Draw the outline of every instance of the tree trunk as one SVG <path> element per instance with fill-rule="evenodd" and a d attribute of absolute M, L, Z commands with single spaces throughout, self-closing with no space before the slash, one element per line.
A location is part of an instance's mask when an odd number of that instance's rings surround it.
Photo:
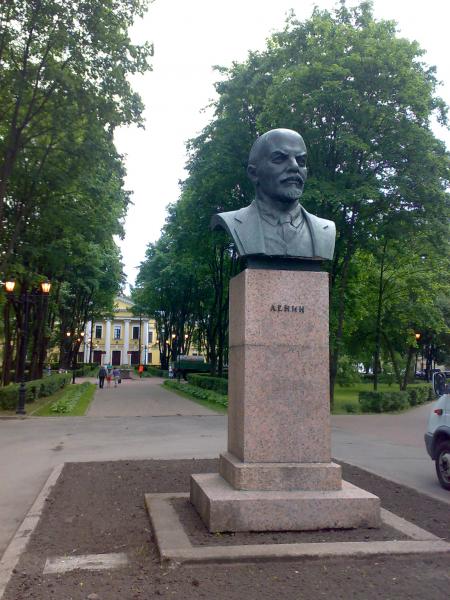
<path fill-rule="evenodd" d="M 387 335 L 383 332 L 383 337 L 385 341 L 386 347 L 389 353 L 394 370 L 396 378 L 396 380 L 398 384 L 400 389 L 401 389 L 401 385 L 402 383 L 400 369 L 398 363 L 398 362 L 395 357 L 395 354 L 389 339 L 388 339 Z"/>
<path fill-rule="evenodd" d="M 401 387 L 401 390 L 406 390 L 408 381 L 408 377 L 412 361 L 412 359 L 414 352 L 414 348 L 410 346 L 408 350 L 408 354 L 405 371 Z"/>
<path fill-rule="evenodd" d="M 377 304 L 377 313 L 375 329 L 375 346 L 374 357 L 373 374 L 374 372 L 373 387 L 374 391 L 377 391 L 378 387 L 378 375 L 380 360 L 381 332 L 381 324 L 383 300 L 384 278 L 384 268 L 387 244 L 387 237 L 384 242 L 381 260 Z"/>

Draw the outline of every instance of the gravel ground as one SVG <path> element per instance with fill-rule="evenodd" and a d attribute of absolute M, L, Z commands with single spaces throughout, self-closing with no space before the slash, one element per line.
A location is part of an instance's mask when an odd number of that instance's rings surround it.
<path fill-rule="evenodd" d="M 67 463 L 49 498 L 41 520 L 21 558 L 4 596 L 4 600 L 129 600 L 155 598 L 236 600 L 293 599 L 298 600 L 331 597 L 335 599 L 414 599 L 441 600 L 450 597 L 450 559 L 448 554 L 394 557 L 304 559 L 285 562 L 174 567 L 160 564 L 144 503 L 144 493 L 189 491 L 189 474 L 218 471 L 217 460 L 140 461 Z M 450 522 L 448 505 L 354 467 L 343 464 L 344 479 L 380 496 L 383 507 L 444 539 L 450 540 Z M 402 539 L 387 528 L 349 532 L 235 534 L 226 536 L 211 536 L 186 502 L 180 501 L 177 506 L 194 544 L 222 543 L 273 543 L 289 541 L 332 541 L 352 539 Z M 119 569 L 93 572 L 80 570 L 64 574 L 43 575 L 44 562 L 50 557 L 125 552 L 129 560 L 128 566 Z"/>

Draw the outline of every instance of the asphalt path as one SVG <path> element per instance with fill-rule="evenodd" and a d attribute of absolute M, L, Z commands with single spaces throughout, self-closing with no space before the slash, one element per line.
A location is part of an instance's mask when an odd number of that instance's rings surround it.
<path fill-rule="evenodd" d="M 0 557 L 54 467 L 63 462 L 146 459 L 213 458 L 226 449 L 227 417 L 215 413 L 160 387 L 161 381 L 155 378 L 124 382 L 117 388 L 98 390 L 88 415 L 84 417 L 48 417 L 0 418 Z M 429 404 L 400 415 L 360 415 L 336 416 L 332 418 L 333 456 L 430 495 L 450 504 L 450 494 L 439 487 L 431 460 L 427 455 L 422 441 Z"/>

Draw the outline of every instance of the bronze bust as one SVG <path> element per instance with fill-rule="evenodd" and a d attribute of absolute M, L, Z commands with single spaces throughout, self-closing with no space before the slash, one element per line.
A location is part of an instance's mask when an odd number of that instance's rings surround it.
<path fill-rule="evenodd" d="M 334 250 L 336 232 L 334 223 L 308 213 L 299 202 L 307 176 L 306 157 L 306 147 L 302 137 L 295 131 L 287 129 L 274 129 L 260 136 L 254 143 L 250 152 L 247 173 L 255 187 L 255 198 L 250 205 L 239 210 L 222 213 L 213 216 L 211 220 L 212 229 L 223 228 L 231 235 L 240 257 L 259 256 L 313 259 L 332 259 Z"/>

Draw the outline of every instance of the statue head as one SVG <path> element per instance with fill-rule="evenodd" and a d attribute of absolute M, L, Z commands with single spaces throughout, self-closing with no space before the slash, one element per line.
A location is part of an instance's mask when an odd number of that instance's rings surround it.
<path fill-rule="evenodd" d="M 298 201 L 302 194 L 307 175 L 306 160 L 306 147 L 303 139 L 299 133 L 289 129 L 275 129 L 267 132 L 257 138 L 250 151 L 247 172 L 250 179 L 254 184 L 257 198 L 275 205 L 279 208 L 288 210 Z"/>

